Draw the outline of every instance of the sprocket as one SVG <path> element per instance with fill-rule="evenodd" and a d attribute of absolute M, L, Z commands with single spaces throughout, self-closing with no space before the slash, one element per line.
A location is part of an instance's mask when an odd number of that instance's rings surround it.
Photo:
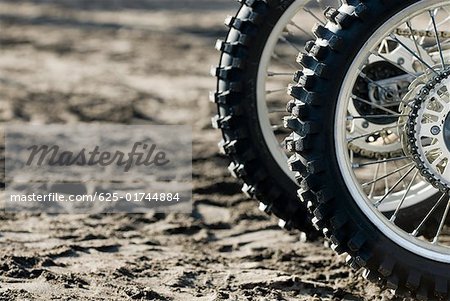
<path fill-rule="evenodd" d="M 450 67 L 438 75 L 432 73 L 421 77 L 418 81 L 422 81 L 422 83 L 416 86 L 416 91 L 419 90 L 417 95 L 409 105 L 408 114 L 407 122 L 406 120 L 404 141 L 405 153 L 411 156 L 423 178 L 425 179 L 434 187 L 445 193 L 450 193 L 450 77 Z"/>

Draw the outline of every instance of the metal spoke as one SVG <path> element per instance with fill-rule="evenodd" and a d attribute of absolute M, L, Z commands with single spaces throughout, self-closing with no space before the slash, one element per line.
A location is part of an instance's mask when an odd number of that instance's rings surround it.
<path fill-rule="evenodd" d="M 444 213 L 442 218 L 437 232 L 432 242 L 433 244 L 437 244 L 438 242 L 439 236 L 442 231 L 443 228 L 447 217 L 449 213 L 450 207 L 450 199 L 447 203 L 447 205 Z"/>
<path fill-rule="evenodd" d="M 430 9 L 429 13 L 432 21 L 433 26 L 436 36 L 436 41 L 438 48 L 440 56 L 442 67 L 444 71 L 446 68 L 446 66 L 444 58 L 441 44 L 437 27 L 435 17 L 435 13 L 438 11 L 432 12 Z"/>
<path fill-rule="evenodd" d="M 406 24 L 408 28 L 409 29 L 411 34 L 410 36 L 411 38 L 414 42 L 416 49 L 417 52 L 423 61 L 423 57 L 422 54 L 420 50 L 420 47 L 418 43 L 416 38 L 413 33 L 414 32 L 410 21 L 407 21 Z M 426 70 L 426 66 L 422 63 L 421 63 L 424 70 Z"/>
<path fill-rule="evenodd" d="M 361 98 L 353 94 L 350 96 L 354 99 L 367 104 L 384 111 L 391 114 L 397 115 L 399 113 L 394 111 L 393 111 L 382 106 L 371 102 L 367 100 Z"/>
<path fill-rule="evenodd" d="M 381 85 L 367 76 L 363 71 L 360 71 L 360 75 L 363 79 L 372 84 L 378 87 L 383 90 L 389 94 L 391 94 L 391 91 L 390 91 L 386 88 Z M 398 99 L 398 96 L 395 98 Z"/>
<path fill-rule="evenodd" d="M 290 24 L 296 28 L 304 34 L 308 36 L 310 37 L 308 38 L 315 39 L 315 38 L 310 32 L 305 30 L 299 26 L 293 21 L 291 19 Z"/>
<path fill-rule="evenodd" d="M 423 45 L 426 37 L 424 35 L 421 39 L 421 40 L 420 44 Z M 429 30 L 431 27 L 432 25 L 430 20 L 427 28 L 426 26 L 426 30 Z"/>
<path fill-rule="evenodd" d="M 283 76 L 292 76 L 295 74 L 291 72 L 276 72 L 268 71 L 267 74 L 268 77 Z"/>
<path fill-rule="evenodd" d="M 393 162 L 394 166 L 398 169 L 399 168 L 396 161 Z M 403 176 L 400 170 L 399 169 L 398 173 L 401 178 Z M 405 187 L 407 186 L 404 180 L 403 182 L 403 188 L 407 188 Z"/>
<path fill-rule="evenodd" d="M 403 195 L 401 200 L 392 216 L 391 215 L 390 221 L 393 223 L 395 223 L 395 221 L 400 210 L 408 194 L 411 189 L 412 185 L 416 178 L 419 172 L 417 169 L 413 176 L 406 189 L 404 194 Z"/>
<path fill-rule="evenodd" d="M 423 64 L 433 72 L 437 75 L 440 75 L 436 70 L 427 63 L 418 55 L 406 45 L 397 38 L 394 34 L 390 34 L 390 37 L 396 41 L 398 43 L 406 50 L 415 57 Z"/>
<path fill-rule="evenodd" d="M 442 194 L 438 201 L 436 203 L 421 222 L 417 228 L 410 234 L 415 237 L 416 237 L 423 226 L 429 219 L 434 212 L 438 207 L 439 206 L 446 195 L 447 194 Z"/>
<path fill-rule="evenodd" d="M 390 129 L 393 129 L 398 127 L 398 125 L 394 125 L 394 126 L 385 127 L 381 129 L 371 132 L 367 133 L 357 136 L 349 138 L 347 138 L 347 142 L 352 142 L 358 139 L 367 137 L 373 135 L 374 135 L 381 132 L 386 131 Z"/>
<path fill-rule="evenodd" d="M 450 21 L 450 16 L 448 17 L 444 20 L 442 21 L 438 24 L 436 25 L 439 26 L 440 26 L 444 24 L 449 21 Z"/>
<path fill-rule="evenodd" d="M 271 107 L 267 106 L 269 107 L 267 108 L 269 112 L 269 114 L 276 113 L 286 113 L 286 108 L 284 107 Z"/>
<path fill-rule="evenodd" d="M 381 119 L 385 118 L 400 117 L 409 117 L 409 115 L 405 114 L 395 114 L 391 115 L 371 115 L 353 116 L 349 116 L 347 117 L 347 121 L 350 121 L 356 119 L 363 119 L 372 118 L 376 119 L 380 118 Z"/>
<path fill-rule="evenodd" d="M 382 203 L 394 190 L 412 171 L 417 167 L 413 166 L 395 183 L 381 199 L 374 204 L 375 207 L 379 207 Z"/>
<path fill-rule="evenodd" d="M 303 10 L 308 13 L 320 23 L 325 26 L 325 24 L 322 19 L 321 19 L 314 14 L 309 8 L 304 7 Z"/>
<path fill-rule="evenodd" d="M 274 53 L 272 54 L 272 58 L 273 58 L 279 62 L 284 64 L 294 69 L 294 70 L 298 69 L 297 66 L 296 66 L 280 57 L 278 54 Z"/>
<path fill-rule="evenodd" d="M 289 24 L 288 23 L 284 29 L 284 33 L 287 33 L 284 35 L 288 37 L 290 36 L 294 37 L 297 35 L 291 31 L 288 27 Z"/>
<path fill-rule="evenodd" d="M 284 36 L 280 36 L 279 39 L 283 42 L 295 49 L 297 53 L 302 51 L 301 49 L 291 42 L 285 37 Z"/>
<path fill-rule="evenodd" d="M 353 168 L 358 168 L 371 165 L 385 163 L 389 162 L 402 160 L 406 159 L 410 159 L 410 157 L 408 156 L 401 156 L 403 157 L 398 157 L 386 159 L 381 160 L 377 161 L 370 162 L 358 164 L 358 163 L 353 164 L 352 167 Z"/>
<path fill-rule="evenodd" d="M 271 90 L 267 90 L 266 93 L 268 95 L 276 93 L 285 92 L 288 90 L 285 88 L 281 88 L 279 89 Z"/>
<path fill-rule="evenodd" d="M 288 131 L 284 126 L 285 125 L 271 125 L 272 129 L 274 132 L 279 131 L 289 132 Z"/>
<path fill-rule="evenodd" d="M 384 179 L 385 188 L 385 192 L 386 194 L 389 190 L 389 183 L 387 178 Z M 384 172 L 386 175 L 387 173 L 387 163 L 385 160 L 383 164 Z"/>
<path fill-rule="evenodd" d="M 446 40 L 442 42 L 442 46 L 446 46 L 450 45 L 450 39 L 449 39 L 447 40 Z"/>
<path fill-rule="evenodd" d="M 370 200 L 373 196 L 373 195 L 377 181 L 374 180 L 378 177 L 378 175 L 380 166 L 379 163 L 376 167 L 376 169 L 373 180 L 371 186 L 371 188 L 369 194 L 369 195 Z"/>
<path fill-rule="evenodd" d="M 410 164 L 404 165 L 404 166 L 397 169 L 381 177 L 373 179 L 372 181 L 364 183 L 361 185 L 363 188 L 374 183 L 389 177 L 390 176 L 400 171 L 409 167 L 415 163 L 413 162 L 408 163 Z M 379 166 L 380 165 L 377 165 L 377 169 Z"/>
<path fill-rule="evenodd" d="M 269 108 L 268 111 L 269 114 L 278 113 L 286 113 L 286 108 L 283 107 L 279 108 L 281 107 L 276 108 L 278 107 L 271 107 L 273 108 Z"/>
<path fill-rule="evenodd" d="M 418 78 L 418 75 L 412 73 L 396 62 L 394 62 L 390 60 L 383 55 L 377 52 L 369 52 L 373 55 L 377 56 L 382 59 L 389 63 L 393 64 L 407 74 L 413 76 L 414 78 Z"/>

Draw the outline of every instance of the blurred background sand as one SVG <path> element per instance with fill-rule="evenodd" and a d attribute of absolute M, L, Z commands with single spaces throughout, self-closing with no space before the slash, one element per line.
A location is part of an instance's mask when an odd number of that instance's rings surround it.
<path fill-rule="evenodd" d="M 226 35 L 223 18 L 237 10 L 238 4 L 230 0 L 0 0 L 0 123 L 54 123 L 105 122 L 119 124 L 172 124 L 192 126 L 194 134 L 193 159 L 194 209 L 192 215 L 151 213 L 147 214 L 75 215 L 20 214 L 0 213 L 0 300 L 302 300 L 388 300 L 390 295 L 361 280 L 360 276 L 345 266 L 345 259 L 336 256 L 320 242 L 303 243 L 298 232 L 289 233 L 278 228 L 275 221 L 258 211 L 255 201 L 246 199 L 240 191 L 240 184 L 228 175 L 226 159 L 217 154 L 217 144 L 221 135 L 209 126 L 214 107 L 208 100 L 208 91 L 214 89 L 214 79 L 208 75 L 209 66 L 217 64 L 218 54 L 213 47 L 216 39 Z"/>

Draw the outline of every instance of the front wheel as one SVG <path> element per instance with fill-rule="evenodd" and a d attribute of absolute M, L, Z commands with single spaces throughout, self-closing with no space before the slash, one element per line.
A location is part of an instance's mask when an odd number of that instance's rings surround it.
<path fill-rule="evenodd" d="M 368 0 L 364 1 L 349 1 L 338 10 L 329 10 L 329 24 L 315 27 L 316 41 L 309 45 L 302 61 L 306 68 L 297 85 L 291 87 L 291 94 L 298 99 L 295 105 L 302 106 L 302 115 L 294 114 L 285 122 L 294 132 L 290 139 L 303 146 L 290 161 L 302 163 L 307 168 L 299 170 L 304 175 L 300 194 L 303 200 L 311 203 L 315 225 L 323 230 L 337 252 L 348 253 L 348 263 L 355 268 L 364 267 L 366 277 L 386 287 L 394 289 L 397 294 L 433 300 L 450 298 L 450 230 L 448 224 L 450 212 L 449 192 L 450 188 L 450 6 L 447 0 L 395 0 L 389 1 Z M 365 158 L 353 156 L 348 144 L 358 139 L 367 139 L 377 144 L 400 144 L 402 152 L 390 157 Z M 360 126 L 356 134 L 354 125 L 375 124 L 374 128 Z"/>

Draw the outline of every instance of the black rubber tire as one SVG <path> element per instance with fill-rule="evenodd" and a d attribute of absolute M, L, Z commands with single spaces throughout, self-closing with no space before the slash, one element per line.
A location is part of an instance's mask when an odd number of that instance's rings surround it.
<path fill-rule="evenodd" d="M 340 254 L 347 253 L 347 262 L 355 269 L 364 268 L 364 276 L 383 287 L 394 289 L 396 294 L 426 300 L 450 299 L 450 265 L 422 257 L 405 249 L 388 238 L 373 224 L 357 205 L 347 188 L 340 171 L 335 151 L 334 122 L 337 101 L 343 81 L 354 59 L 364 44 L 379 27 L 401 10 L 419 1 L 415 0 L 344 0 L 355 11 L 350 15 L 341 10 L 328 10 L 327 15 L 330 22 L 341 26 L 325 26 L 317 25 L 314 32 L 318 40 L 309 42 L 306 47 L 307 54 L 300 57 L 300 63 L 307 69 L 312 71 L 313 75 L 302 75 L 297 84 L 290 87 L 290 93 L 296 100 L 288 105 L 293 115 L 284 122 L 295 132 L 286 140 L 290 148 L 295 150 L 297 154 L 290 160 L 292 168 L 303 175 L 299 194 L 303 202 L 308 203 L 314 215 L 313 222 L 318 229 L 322 229 L 326 237 L 330 240 L 332 248 Z M 332 81 L 329 75 L 329 70 L 333 70 Z"/>
<path fill-rule="evenodd" d="M 230 28 L 226 40 L 217 42 L 216 47 L 221 53 L 220 66 L 212 72 L 218 78 L 216 91 L 212 95 L 212 101 L 217 102 L 218 115 L 213 118 L 213 126 L 220 129 L 223 135 L 223 140 L 219 144 L 221 151 L 231 159 L 229 169 L 232 175 L 240 179 L 244 182 L 243 190 L 248 196 L 259 200 L 262 204 L 261 208 L 268 213 L 272 213 L 280 219 L 280 226 L 290 229 L 295 228 L 305 233 L 308 239 L 314 239 L 318 237 L 318 233 L 311 224 L 307 209 L 299 202 L 295 192 L 298 186 L 281 168 L 274 159 L 266 144 L 261 130 L 256 112 L 257 101 L 256 92 L 256 82 L 259 63 L 267 40 L 277 22 L 295 0 L 239 0 L 243 4 L 235 17 L 228 18 L 225 23 Z"/>

